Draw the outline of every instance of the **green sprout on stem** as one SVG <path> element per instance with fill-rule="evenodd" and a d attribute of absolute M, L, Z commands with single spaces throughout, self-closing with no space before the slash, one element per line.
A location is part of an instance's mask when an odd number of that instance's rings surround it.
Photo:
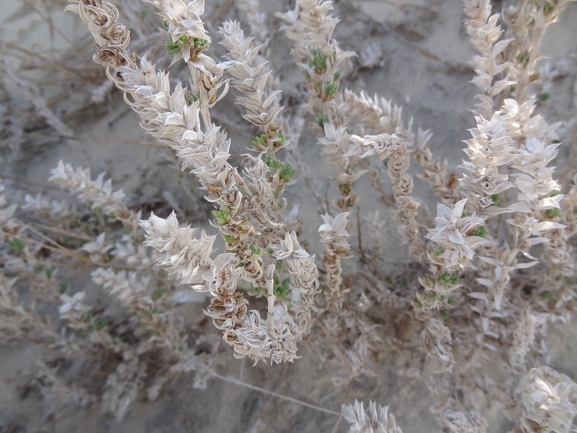
<path fill-rule="evenodd" d="M 271 171 L 275 171 L 278 169 L 282 168 L 283 164 L 283 163 L 271 155 L 266 155 L 264 161 L 267 166 Z"/>
<path fill-rule="evenodd" d="M 22 252 L 25 247 L 25 243 L 23 240 L 19 239 L 15 239 L 8 245 L 17 253 L 18 253 Z"/>
<path fill-rule="evenodd" d="M 351 191 L 351 185 L 348 183 L 342 183 L 344 184 L 339 184 L 339 186 L 338 186 L 340 190 L 343 194 L 349 194 Z"/>
<path fill-rule="evenodd" d="M 160 299 L 166 292 L 164 289 L 158 289 L 152 294 L 151 299 L 154 301 L 156 301 Z"/>
<path fill-rule="evenodd" d="M 231 219 L 230 210 L 228 206 L 224 206 L 221 210 L 216 210 L 212 211 L 212 213 L 217 219 L 217 223 L 220 224 L 224 224 L 230 220 Z"/>
<path fill-rule="evenodd" d="M 504 195 L 502 194 L 494 194 L 490 196 L 493 202 L 493 205 L 497 207 L 498 207 L 502 206 L 504 199 Z"/>
<path fill-rule="evenodd" d="M 261 248 L 259 248 L 251 244 L 249 247 L 250 251 L 255 255 L 261 256 L 262 252 Z"/>
<path fill-rule="evenodd" d="M 320 116 L 317 120 L 317 122 L 318 126 L 324 129 L 324 124 L 328 122 L 328 118 L 324 116 Z"/>
<path fill-rule="evenodd" d="M 72 244 L 73 240 L 71 237 L 66 236 L 66 237 L 61 238 L 60 243 L 63 245 L 68 245 Z"/>
<path fill-rule="evenodd" d="M 208 40 L 201 38 L 193 38 L 194 49 L 197 50 L 207 48 L 209 48 L 211 44 Z"/>
<path fill-rule="evenodd" d="M 252 142 L 255 148 L 260 149 L 266 147 L 267 139 L 266 135 L 265 134 L 261 134 L 255 138 Z"/>
<path fill-rule="evenodd" d="M 338 85 L 333 82 L 326 82 L 324 88 L 324 98 L 328 100 L 328 99 L 332 99 L 336 93 L 338 89 Z"/>
<path fill-rule="evenodd" d="M 441 255 L 445 252 L 445 248 L 439 245 L 435 251 L 434 251 L 433 255 L 437 257 Z"/>
<path fill-rule="evenodd" d="M 174 41 L 169 37 L 171 36 L 167 36 L 165 47 L 167 51 L 170 56 L 174 56 L 180 53 L 189 39 L 187 35 L 182 35 L 178 40 Z"/>
<path fill-rule="evenodd" d="M 285 163 L 281 168 L 279 174 L 280 178 L 286 181 L 287 181 L 295 175 L 295 173 L 294 169 L 291 164 Z"/>
<path fill-rule="evenodd" d="M 529 60 L 529 56 L 528 55 L 524 53 L 521 53 L 516 56 L 516 60 L 523 65 L 524 69 L 528 64 Z"/>
<path fill-rule="evenodd" d="M 98 317 L 95 322 L 95 326 L 97 331 L 99 331 L 106 327 L 107 325 L 107 320 L 101 317 Z"/>
<path fill-rule="evenodd" d="M 473 236 L 481 237 L 482 238 L 486 238 L 488 232 L 485 226 L 481 226 L 479 227 L 473 231 Z"/>
<path fill-rule="evenodd" d="M 198 101 L 199 101 L 199 98 L 193 95 L 190 95 L 186 97 L 186 102 L 188 106 L 189 106 Z"/>
<path fill-rule="evenodd" d="M 286 135 L 281 131 L 278 131 L 274 142 L 275 146 L 281 146 L 285 143 L 286 139 Z"/>
<path fill-rule="evenodd" d="M 453 273 L 449 272 L 442 272 L 438 277 L 439 282 L 440 282 L 445 285 L 456 285 L 461 283 L 462 281 L 460 274 L 457 272 Z"/>
<path fill-rule="evenodd" d="M 327 65 L 325 56 L 320 49 L 316 49 L 313 55 L 313 56 L 309 62 L 309 66 L 313 69 L 315 73 L 319 75 L 324 73 L 326 70 Z"/>
<path fill-rule="evenodd" d="M 290 278 L 283 279 L 282 284 L 276 273 L 273 277 L 274 282 L 273 287 L 273 292 L 276 297 L 280 299 L 284 299 L 289 295 L 291 291 L 290 284 Z"/>

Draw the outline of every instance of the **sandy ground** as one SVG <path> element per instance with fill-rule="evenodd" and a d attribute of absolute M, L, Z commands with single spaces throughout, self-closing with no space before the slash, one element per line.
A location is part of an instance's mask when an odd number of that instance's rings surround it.
<path fill-rule="evenodd" d="M 411 0 L 405 8 L 383 2 L 360 2 L 363 15 L 347 13 L 347 1 L 338 2 L 337 12 L 342 18 L 335 35 L 344 48 L 359 52 L 370 43 L 378 43 L 383 51 L 379 67 L 360 69 L 354 82 L 347 83 L 351 88 L 381 95 L 403 105 L 405 118 L 413 115 L 416 126 L 434 132 L 430 145 L 433 152 L 447 158 L 452 168 L 461 163 L 463 143 L 475 121 L 469 111 L 476 91 L 470 81 L 473 72 L 465 64 L 473 54 L 462 25 L 462 6 L 458 0 Z M 206 391 L 193 390 L 187 376 L 180 377 L 169 385 L 158 401 L 151 403 L 140 398 L 121 423 L 101 413 L 98 406 L 71 411 L 61 418 L 42 419 L 46 403 L 33 393 L 24 396 L 22 391 L 42 349 L 32 343 L 0 347 L 0 432 L 171 432 L 225 433 L 242 432 L 347 432 L 344 420 L 336 427 L 336 416 L 216 379 L 211 380 Z M 61 158 L 75 166 L 91 167 L 93 173 L 108 172 L 117 188 L 122 186 L 132 206 L 154 203 L 166 211 L 171 207 L 163 193 L 170 192 L 190 223 L 206 221 L 208 207 L 181 203 L 191 202 L 177 185 L 178 176 L 166 163 L 165 151 L 151 145 L 139 126 L 137 118 L 116 94 L 105 102 L 106 114 L 96 120 L 69 124 L 77 139 L 52 142 L 28 152 L 8 166 L 2 163 L 2 171 L 31 193 L 44 192 L 56 197 L 64 197 L 56 189 L 45 185 L 50 171 Z M 418 380 L 398 376 L 399 361 L 383 354 L 377 377 L 358 381 L 346 396 L 346 390 L 331 385 L 331 365 L 324 365 L 303 345 L 303 358 L 291 365 L 253 366 L 247 361 L 231 359 L 220 371 L 254 385 L 338 412 L 347 397 L 389 404 L 404 432 L 436 432 L 434 418 L 429 413 L 426 387 Z M 549 31 L 541 51 L 553 62 L 567 58 L 572 64 L 571 73 L 551 90 L 551 98 L 540 108 L 550 121 L 563 121 L 575 116 L 573 88 L 576 79 L 577 49 L 577 6 L 577 2 L 568 7 L 560 22 Z M 3 40 L 31 50 L 63 42 L 61 33 L 48 30 L 45 21 L 18 0 L 3 0 L 0 10 L 0 32 Z M 561 331 L 551 331 L 552 366 L 577 379 L 577 359 L 574 346 L 577 331 L 575 322 Z M 303 239 L 316 239 L 316 229 L 321 222 L 316 205 L 297 183 L 286 192 L 289 203 L 300 202 L 299 216 L 303 221 Z M 275 47 L 273 61 L 288 92 L 302 76 L 290 62 L 289 45 L 279 33 L 273 35 Z M 235 137 L 233 152 L 239 156 L 252 139 L 250 130 L 236 130 L 232 104 L 220 104 L 215 118 Z M 321 162 L 311 134 L 304 132 L 301 144 L 303 156 L 321 176 L 329 176 L 332 169 Z M 74 16 L 61 14 L 52 16 L 61 32 L 74 38 L 81 38 L 86 33 Z M 434 211 L 435 201 L 425 185 L 417 180 L 415 194 L 423 199 L 423 207 Z M 409 256 L 397 248 L 385 248 L 387 261 L 392 264 L 406 262 Z M 506 432 L 508 425 L 496 410 L 490 415 L 492 432 Z M 374 209 L 367 180 L 359 184 L 359 191 L 366 191 L 367 202 L 362 210 Z M 398 245 L 394 227 L 390 226 L 384 246 Z M 272 29 L 278 29 L 278 21 L 273 21 Z M 282 11 L 289 6 L 283 0 Z M 311 242 L 311 251 L 319 249 Z M 200 314 L 193 307 L 190 314 Z M 266 9 L 278 7 L 271 3 Z"/>

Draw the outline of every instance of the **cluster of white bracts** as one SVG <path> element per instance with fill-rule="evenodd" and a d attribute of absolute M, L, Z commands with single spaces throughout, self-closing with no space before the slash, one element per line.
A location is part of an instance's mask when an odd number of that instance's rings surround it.
<path fill-rule="evenodd" d="M 274 295 L 272 291 L 272 274 L 269 269 L 264 274 L 269 302 L 269 309 L 266 320 L 262 320 L 258 311 L 248 311 L 247 307 L 248 303 L 241 292 L 237 290 L 237 282 L 244 270 L 238 267 L 239 259 L 232 253 L 219 254 L 215 260 L 210 257 L 214 238 L 201 233 L 200 238 L 195 237 L 195 230 L 180 227 L 174 213 L 167 219 L 162 219 L 153 214 L 148 221 L 142 221 L 142 225 L 147 233 L 147 245 L 154 247 L 159 252 L 157 263 L 167 270 L 168 274 L 183 284 L 191 285 L 195 290 L 209 292 L 212 297 L 211 304 L 207 314 L 211 316 L 216 326 L 223 331 L 225 340 L 234 347 L 236 356 L 249 356 L 256 361 L 270 359 L 276 362 L 291 361 L 296 357 L 296 344 L 308 330 L 310 314 L 317 283 L 317 272 L 313 257 L 309 256 L 299 245 L 295 234 L 287 234 L 285 239 L 278 244 L 272 246 L 274 258 L 286 261 L 287 269 L 293 276 L 291 287 L 293 291 L 300 293 L 300 299 L 293 308 L 290 313 L 284 305 L 274 305 Z"/>
<path fill-rule="evenodd" d="M 124 196 L 123 190 L 112 191 L 111 179 L 104 181 L 104 173 L 101 173 L 96 180 L 92 180 L 90 174 L 90 170 L 79 168 L 75 170 L 71 165 L 60 160 L 57 167 L 51 170 L 52 175 L 49 180 L 72 193 L 77 194 L 79 199 L 83 202 L 89 204 L 94 208 L 101 208 L 106 215 L 111 215 L 119 219 L 126 227 L 136 231 L 140 214 L 128 209 L 123 200 Z"/>
<path fill-rule="evenodd" d="M 437 203 L 437 217 L 435 218 L 436 224 L 435 228 L 430 230 L 426 237 L 437 244 L 441 249 L 440 253 L 432 254 L 428 253 L 429 260 L 433 263 L 441 266 L 447 270 L 453 270 L 468 263 L 473 260 L 474 255 L 474 251 L 478 246 L 488 242 L 484 238 L 474 235 L 474 231 L 484 223 L 484 219 L 474 215 L 464 216 L 464 209 L 467 199 L 463 199 L 456 203 L 452 210 L 443 204 Z"/>
<path fill-rule="evenodd" d="M 263 212 L 270 204 L 273 191 L 262 175 L 266 168 L 262 162 L 254 160 L 248 167 L 246 183 L 228 162 L 230 142 L 224 133 L 210 121 L 209 109 L 226 93 L 228 85 L 222 78 L 223 68 L 195 46 L 185 44 L 181 52 L 188 64 L 194 83 L 193 94 L 179 85 L 171 92 L 168 77 L 164 72 L 157 72 L 147 60 L 126 53 L 128 34 L 120 44 L 112 44 L 108 29 L 117 25 L 118 14 L 113 7 L 97 1 L 89 5 L 75 1 L 68 8 L 78 13 L 88 25 L 98 45 L 96 60 L 106 66 L 109 77 L 127 95 L 126 100 L 141 117 L 142 125 L 150 134 L 171 146 L 183 160 L 184 169 L 192 169 L 208 192 L 207 200 L 218 204 L 226 216 L 220 233 L 232 239 L 234 253 L 221 254 L 213 261 L 209 257 L 214 239 L 203 234 L 198 240 L 191 229 L 180 229 L 174 215 L 165 221 L 153 215 L 150 220 L 141 222 L 148 233 L 148 243 L 160 252 L 160 263 L 171 275 L 188 284 L 204 283 L 213 296 L 209 313 L 217 326 L 224 331 L 226 341 L 233 345 L 238 356 L 248 355 L 257 360 L 270 358 L 277 362 L 295 359 L 297 342 L 308 331 L 310 310 L 317 283 L 315 262 L 299 245 L 294 234 L 286 233 L 277 215 L 268 219 Z M 293 276 L 292 291 L 302 293 L 291 314 L 280 304 L 269 313 L 265 323 L 256 312 L 247 313 L 247 303 L 242 294 L 236 290 L 236 280 L 241 276 L 249 281 L 268 284 L 272 276 L 264 277 L 261 260 L 248 249 L 257 234 L 250 219 L 250 213 L 276 243 L 286 235 L 280 245 L 270 244 L 277 260 L 287 259 L 288 269 Z M 208 40 L 200 19 L 204 2 L 196 0 L 187 5 L 181 0 L 151 1 L 168 22 L 168 30 L 174 43 L 184 36 L 188 42 L 198 39 Z M 263 125 L 270 124 L 280 109 L 273 96 L 271 100 L 276 108 Z M 228 29 L 230 37 L 241 44 L 240 35 L 231 24 Z M 200 116 L 202 116 L 206 130 L 201 129 Z M 255 111 L 247 98 L 245 105 Z M 259 87 L 250 90 L 258 94 Z M 243 264 L 242 270 L 236 267 L 239 263 Z"/>
<path fill-rule="evenodd" d="M 396 424 L 394 416 L 388 413 L 388 406 L 383 407 L 375 402 L 370 402 L 366 411 L 363 404 L 355 400 L 355 404 L 350 404 L 342 407 L 342 415 L 350 425 L 349 433 L 402 433 L 402 430 Z"/>
<path fill-rule="evenodd" d="M 341 272 L 342 274 L 341 260 L 350 251 L 350 246 L 347 241 L 349 234 L 346 229 L 348 222 L 348 218 L 349 212 L 338 214 L 334 219 L 328 215 L 322 215 L 324 224 L 319 227 L 319 232 L 321 237 L 321 241 L 324 245 L 325 252 L 322 257 L 327 275 L 325 291 L 331 306 L 341 309 L 344 296 L 341 285 L 342 281 Z"/>

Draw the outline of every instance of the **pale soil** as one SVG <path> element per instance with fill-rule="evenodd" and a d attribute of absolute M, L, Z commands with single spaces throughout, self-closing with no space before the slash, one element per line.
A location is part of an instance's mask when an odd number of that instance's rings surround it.
<path fill-rule="evenodd" d="M 358 52 L 371 42 L 378 42 L 383 49 L 382 66 L 358 71 L 352 89 L 378 94 L 403 106 L 405 119 L 413 115 L 417 127 L 434 132 L 430 145 L 432 151 L 447 158 L 451 167 L 457 167 L 464 155 L 460 150 L 474 121 L 470 111 L 476 91 L 470 81 L 473 72 L 465 64 L 473 54 L 462 25 L 462 8 L 459 0 L 412 0 L 413 7 L 402 8 L 385 2 L 360 2 L 364 16 L 346 10 L 347 1 L 341 1 L 336 10 L 342 20 L 335 35 L 344 47 Z M 100 412 L 98 405 L 85 409 L 74 410 L 59 418 L 44 419 L 47 405 L 34 392 L 22 394 L 41 348 L 31 343 L 0 347 L 0 432 L 195 432 L 201 433 L 266 432 L 347 432 L 344 420 L 333 430 L 338 417 L 212 378 L 205 391 L 192 390 L 190 377 L 182 376 L 170 383 L 155 403 L 140 398 L 121 423 Z M 147 144 L 150 139 L 140 129 L 137 118 L 124 104 L 117 94 L 103 104 L 108 113 L 95 120 L 86 119 L 70 125 L 79 139 L 52 142 L 40 147 L 24 148 L 22 154 L 9 166 L 2 164 L 3 175 L 12 178 L 16 186 L 32 193 L 46 192 L 56 197 L 66 196 L 45 183 L 50 171 L 61 158 L 75 166 L 91 167 L 94 175 L 106 170 L 115 185 L 127 192 L 129 204 L 138 207 L 144 204 L 167 215 L 170 206 L 161 194 L 169 190 L 181 207 L 182 220 L 205 227 L 209 207 L 192 204 L 177 183 L 177 176 L 167 164 L 163 164 L 165 151 Z M 346 390 L 333 387 L 330 379 L 333 366 L 322 364 L 304 343 L 301 358 L 295 364 L 251 367 L 250 362 L 231 359 L 219 371 L 260 387 L 338 412 L 347 395 Z M 372 400 L 388 405 L 404 432 L 437 432 L 434 417 L 427 411 L 431 401 L 423 382 L 397 375 L 402 361 L 383 354 L 375 377 L 359 380 L 350 391 L 349 399 Z M 577 2 L 568 7 L 560 22 L 549 31 L 541 51 L 552 60 L 568 59 L 572 67 L 570 74 L 554 86 L 543 110 L 550 122 L 570 119 L 577 114 L 574 90 L 577 68 L 577 6 Z M 0 30 L 2 39 L 32 50 L 58 43 L 62 37 L 18 0 L 3 0 L 0 9 Z M 572 322 L 560 331 L 550 329 L 551 366 L 577 379 L 576 323 Z M 290 203 L 300 202 L 299 216 L 302 220 L 302 239 L 309 239 L 310 251 L 318 253 L 316 231 L 321 221 L 315 204 L 297 183 L 286 192 Z M 244 153 L 252 138 L 252 130 L 235 127 L 238 117 L 230 99 L 216 108 L 216 118 L 233 138 L 233 152 L 237 155 Z M 288 44 L 278 32 L 274 37 L 273 63 L 288 91 L 303 78 L 291 62 Z M 320 179 L 326 179 L 334 171 L 320 160 L 311 134 L 305 131 L 301 138 L 302 156 Z M 383 240 L 386 260 L 393 266 L 410 260 L 405 247 L 399 248 L 394 226 L 388 222 L 388 238 Z M 74 15 L 55 14 L 52 18 L 63 33 L 80 37 L 86 33 Z M 436 202 L 425 183 L 416 181 L 415 195 L 423 199 L 423 207 L 433 214 Z M 488 416 L 492 423 L 489 432 L 505 432 L 510 425 L 494 410 Z M 360 181 L 358 190 L 365 194 L 364 212 L 377 207 L 368 182 Z M 190 315 L 202 314 L 197 307 L 191 307 Z M 286 10 L 288 1 L 282 1 L 282 10 Z M 279 29 L 276 19 L 270 29 Z M 85 56 L 91 58 L 90 44 Z M 560 161 L 567 150 L 561 149 Z"/>

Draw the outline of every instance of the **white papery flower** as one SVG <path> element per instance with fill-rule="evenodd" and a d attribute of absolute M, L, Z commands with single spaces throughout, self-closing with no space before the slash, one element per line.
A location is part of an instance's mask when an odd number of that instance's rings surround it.
<path fill-rule="evenodd" d="M 159 253 L 155 259 L 158 264 L 167 270 L 169 277 L 177 279 L 180 284 L 192 285 L 196 289 L 198 283 L 210 283 L 215 281 L 217 268 L 214 261 L 210 257 L 215 236 L 209 236 L 202 230 L 199 238 L 195 237 L 197 230 L 189 227 L 180 228 L 174 212 L 172 212 L 167 219 L 160 218 L 152 213 L 148 220 L 141 220 L 141 225 L 147 233 L 145 245 L 154 247 Z M 230 254 L 225 254 L 218 263 L 220 268 L 230 261 Z M 209 290 L 205 287 L 203 291 Z"/>
<path fill-rule="evenodd" d="M 165 33 L 174 43 L 186 35 L 186 39 L 181 49 L 175 56 L 174 62 L 182 57 L 186 63 L 189 61 L 191 53 L 195 48 L 195 39 L 202 39 L 210 43 L 210 37 L 205 30 L 201 16 L 204 12 L 204 0 L 194 0 L 189 2 L 182 0 L 145 0 L 159 9 L 159 14 L 165 18 L 168 24 L 168 29 Z"/>
<path fill-rule="evenodd" d="M 110 252 L 113 247 L 105 241 L 105 231 L 97 237 L 95 241 L 88 242 L 81 247 L 82 250 L 86 251 L 89 255 L 91 261 L 97 264 L 101 264 L 107 261 L 109 257 Z"/>
<path fill-rule="evenodd" d="M 355 400 L 355 404 L 350 404 L 342 407 L 342 414 L 349 424 L 351 424 L 349 433 L 402 433 L 402 431 L 396 424 L 394 416 L 388 414 L 388 406 L 383 407 L 375 402 L 370 401 L 366 412 L 362 404 Z"/>
<path fill-rule="evenodd" d="M 305 259 L 309 257 L 308 253 L 301 247 L 299 243 L 295 232 L 294 231 L 290 233 L 286 233 L 285 239 L 280 241 L 280 245 L 272 245 L 273 254 L 277 260 L 284 260 Z"/>
<path fill-rule="evenodd" d="M 435 242 L 446 250 L 437 257 L 450 259 L 451 265 L 455 265 L 455 259 L 461 260 L 465 258 L 471 260 L 474 255 L 473 249 L 488 242 L 481 237 L 470 234 L 484 223 L 484 219 L 474 215 L 464 216 L 463 212 L 467 199 L 463 199 L 456 203 L 453 210 L 438 202 L 437 209 L 436 225 L 434 229 L 429 229 L 429 233 L 425 237 Z M 453 253 L 456 252 L 458 256 Z"/>
<path fill-rule="evenodd" d="M 322 243 L 330 243 L 332 250 L 336 250 L 339 248 L 343 248 L 348 250 L 350 246 L 346 240 L 350 236 L 346 229 L 348 222 L 348 218 L 349 212 L 342 212 L 334 218 L 327 214 L 322 216 L 322 218 L 325 223 L 320 226 L 318 230 L 322 238 Z"/>
<path fill-rule="evenodd" d="M 63 316 L 72 311 L 81 311 L 87 308 L 86 306 L 81 303 L 85 295 L 85 292 L 79 292 L 71 296 L 69 296 L 64 294 L 59 297 L 63 304 L 59 307 L 59 315 Z"/>
<path fill-rule="evenodd" d="M 521 412 L 520 421 L 522 429 L 527 432 L 540 431 L 563 433 L 574 431 L 572 427 L 574 417 L 577 412 L 577 385 L 568 376 L 561 374 L 546 365 L 530 370 L 525 376 L 520 386 L 520 402 Z"/>

